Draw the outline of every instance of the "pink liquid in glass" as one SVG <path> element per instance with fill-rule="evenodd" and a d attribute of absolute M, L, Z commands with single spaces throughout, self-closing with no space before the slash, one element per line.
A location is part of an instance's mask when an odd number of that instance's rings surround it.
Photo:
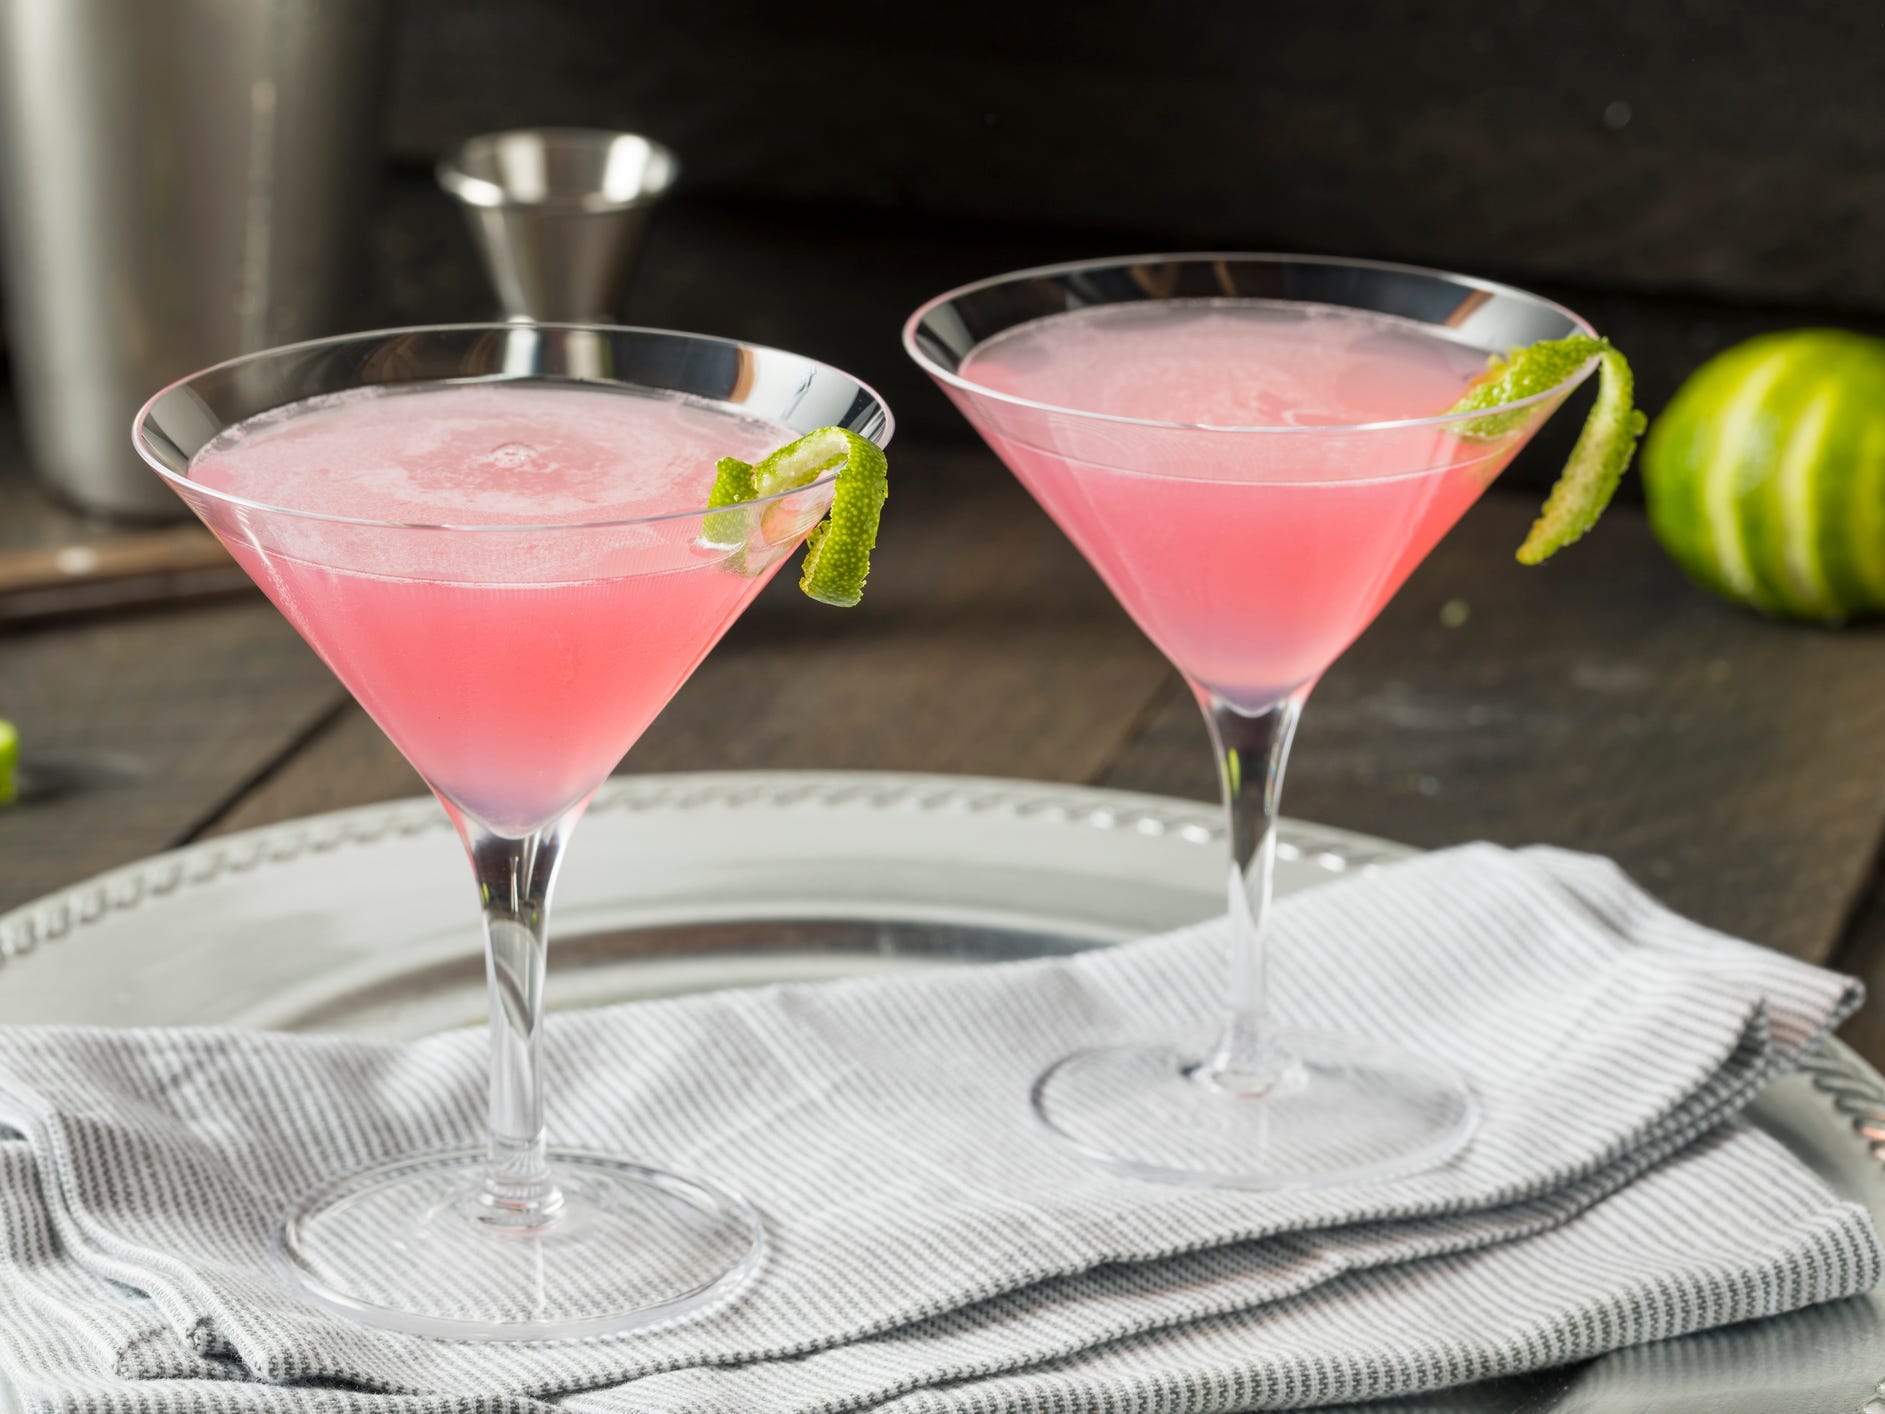
<path fill-rule="evenodd" d="M 201 485 L 303 516 L 210 505 L 204 514 L 252 576 L 438 794 L 500 834 L 521 835 L 554 819 L 592 793 L 777 567 L 737 573 L 724 552 L 699 544 L 700 520 L 719 456 L 753 459 L 793 438 L 788 429 L 685 398 L 524 382 L 363 391 L 280 409 L 232 428 L 199 451 L 189 473 Z M 417 529 L 315 518 L 324 516 L 455 528 Z M 674 520 L 605 525 L 671 513 Z M 822 505 L 806 505 L 800 518 L 808 525 Z"/>
<path fill-rule="evenodd" d="M 1514 447 L 1471 445 L 1443 426 L 1350 430 L 1358 424 L 1435 417 L 1451 405 L 1485 364 L 1486 352 L 1425 331 L 1420 324 L 1330 307 L 1254 300 L 1152 301 L 1074 311 L 1023 324 L 975 348 L 961 366 L 964 380 L 1050 407 L 1030 409 L 956 390 L 952 394 L 986 439 L 1084 553 L 1142 628 L 1188 676 L 1246 711 L 1254 712 L 1313 682 L 1364 629 L 1412 570 L 1510 459 Z M 1053 409 L 1197 426 L 1159 427 L 1073 416 Z"/>

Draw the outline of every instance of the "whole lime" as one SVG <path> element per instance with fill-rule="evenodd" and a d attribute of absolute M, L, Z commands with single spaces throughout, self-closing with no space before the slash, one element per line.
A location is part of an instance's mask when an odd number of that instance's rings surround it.
<path fill-rule="evenodd" d="M 1721 596 L 1778 617 L 1833 623 L 1885 611 L 1885 340 L 1836 329 L 1801 329 L 1756 337 L 1719 354 L 1693 373 L 1651 427 L 1643 450 L 1642 473 L 1652 527 L 1671 557 L 1696 581 Z"/>

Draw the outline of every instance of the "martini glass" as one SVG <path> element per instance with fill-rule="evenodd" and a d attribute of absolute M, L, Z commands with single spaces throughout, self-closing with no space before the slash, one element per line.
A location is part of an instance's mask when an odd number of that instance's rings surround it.
<path fill-rule="evenodd" d="M 658 330 L 541 325 L 412 328 L 328 339 L 251 355 L 193 375 L 155 395 L 133 425 L 137 450 L 205 522 L 424 777 L 452 819 L 469 855 L 483 910 L 490 1006 L 488 1136 L 482 1148 L 403 1157 L 334 1179 L 285 1215 L 280 1248 L 309 1298 L 366 1322 L 421 1334 L 482 1340 L 585 1337 L 671 1319 L 729 1295 L 753 1272 L 764 1244 L 753 1208 L 713 1182 L 615 1154 L 546 1146 L 541 1050 L 548 911 L 560 858 L 587 801 L 633 742 L 832 503 L 835 476 L 756 502 L 706 511 L 717 456 L 756 457 L 804 432 L 836 424 L 883 443 L 892 430 L 889 410 L 865 384 L 806 357 L 736 342 Z"/>
<path fill-rule="evenodd" d="M 1371 1181 L 1442 1164 L 1470 1142 L 1478 1112 L 1470 1087 L 1445 1057 L 1408 1054 L 1374 1039 L 1279 1029 L 1266 1008 L 1266 953 L 1279 798 L 1290 741 L 1311 687 L 1590 368 L 1523 402 L 1466 416 L 1442 416 L 1490 352 L 1590 330 L 1561 307 L 1506 286 L 1408 267 L 1349 260 L 1211 254 L 1138 257 L 1032 269 L 968 285 L 922 305 L 905 326 L 905 345 L 1084 554 L 1134 619 L 1183 674 L 1202 706 L 1216 754 L 1229 825 L 1229 957 L 1219 1012 L 1188 1035 L 1136 1039 L 1067 1056 L 1042 1074 L 1031 1096 L 1039 1119 L 1089 1157 L 1139 1177 L 1212 1186 L 1297 1189 Z M 1404 410 L 1388 418 L 1351 412 L 1398 399 Z M 1289 387 L 1314 389 L 1319 368 L 1329 387 L 1292 403 Z"/>

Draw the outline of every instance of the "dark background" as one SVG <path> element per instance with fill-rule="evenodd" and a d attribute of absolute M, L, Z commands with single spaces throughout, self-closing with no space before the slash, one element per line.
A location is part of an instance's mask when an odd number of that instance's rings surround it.
<path fill-rule="evenodd" d="M 910 436 L 963 439 L 969 433 L 902 357 L 896 335 L 909 309 L 950 284 L 1031 262 L 1167 248 L 1290 250 L 1408 260 L 1512 280 L 1567 301 L 1631 353 L 1652 412 L 1705 355 L 1760 329 L 1817 322 L 1885 331 L 1885 8 L 1877 3 L 1651 0 L 1296 3 L 879 4 L 651 3 L 647 0 L 405 0 L 400 7 L 386 119 L 387 162 L 361 319 L 458 319 L 494 307 L 466 240 L 429 173 L 438 153 L 480 130 L 555 123 L 632 128 L 669 143 L 683 158 L 682 184 L 655 219 L 626 318 L 780 343 L 836 362 L 881 387 Z M 1513 481 L 1539 483 L 1558 465 L 1548 440 L 1513 469 Z M 1559 418 L 1550 436 L 1567 443 L 1576 419 Z"/>

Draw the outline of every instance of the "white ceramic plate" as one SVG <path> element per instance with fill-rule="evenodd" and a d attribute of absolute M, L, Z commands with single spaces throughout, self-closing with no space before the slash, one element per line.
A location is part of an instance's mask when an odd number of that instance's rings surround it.
<path fill-rule="evenodd" d="M 576 835 L 558 888 L 550 999 L 563 1007 L 717 987 L 1039 955 L 1114 942 L 1196 921 L 1221 907 L 1225 862 L 1216 811 L 1200 804 L 1144 795 L 962 777 L 759 773 L 625 778 L 605 786 Z M 425 799 L 320 816 L 193 846 L 114 871 L 0 916 L 0 1023 L 216 1024 L 409 1036 L 482 1019 L 484 990 L 472 886 L 457 840 L 435 803 Z M 1810 1311 L 1730 1334 L 1696 1337 L 1538 1377 L 1380 1409 L 1440 1414 L 1675 1411 L 1823 1414 L 1864 1408 L 1885 1365 L 1885 1308 L 1875 1300 Z M 1806 1072 L 1775 1084 L 1755 1105 L 1755 1120 L 1787 1140 L 1836 1186 L 1885 1216 L 1885 1080 L 1836 1044 Z M 1279 849 L 1278 888 L 1284 894 L 1410 854 L 1406 846 L 1290 821 Z"/>

